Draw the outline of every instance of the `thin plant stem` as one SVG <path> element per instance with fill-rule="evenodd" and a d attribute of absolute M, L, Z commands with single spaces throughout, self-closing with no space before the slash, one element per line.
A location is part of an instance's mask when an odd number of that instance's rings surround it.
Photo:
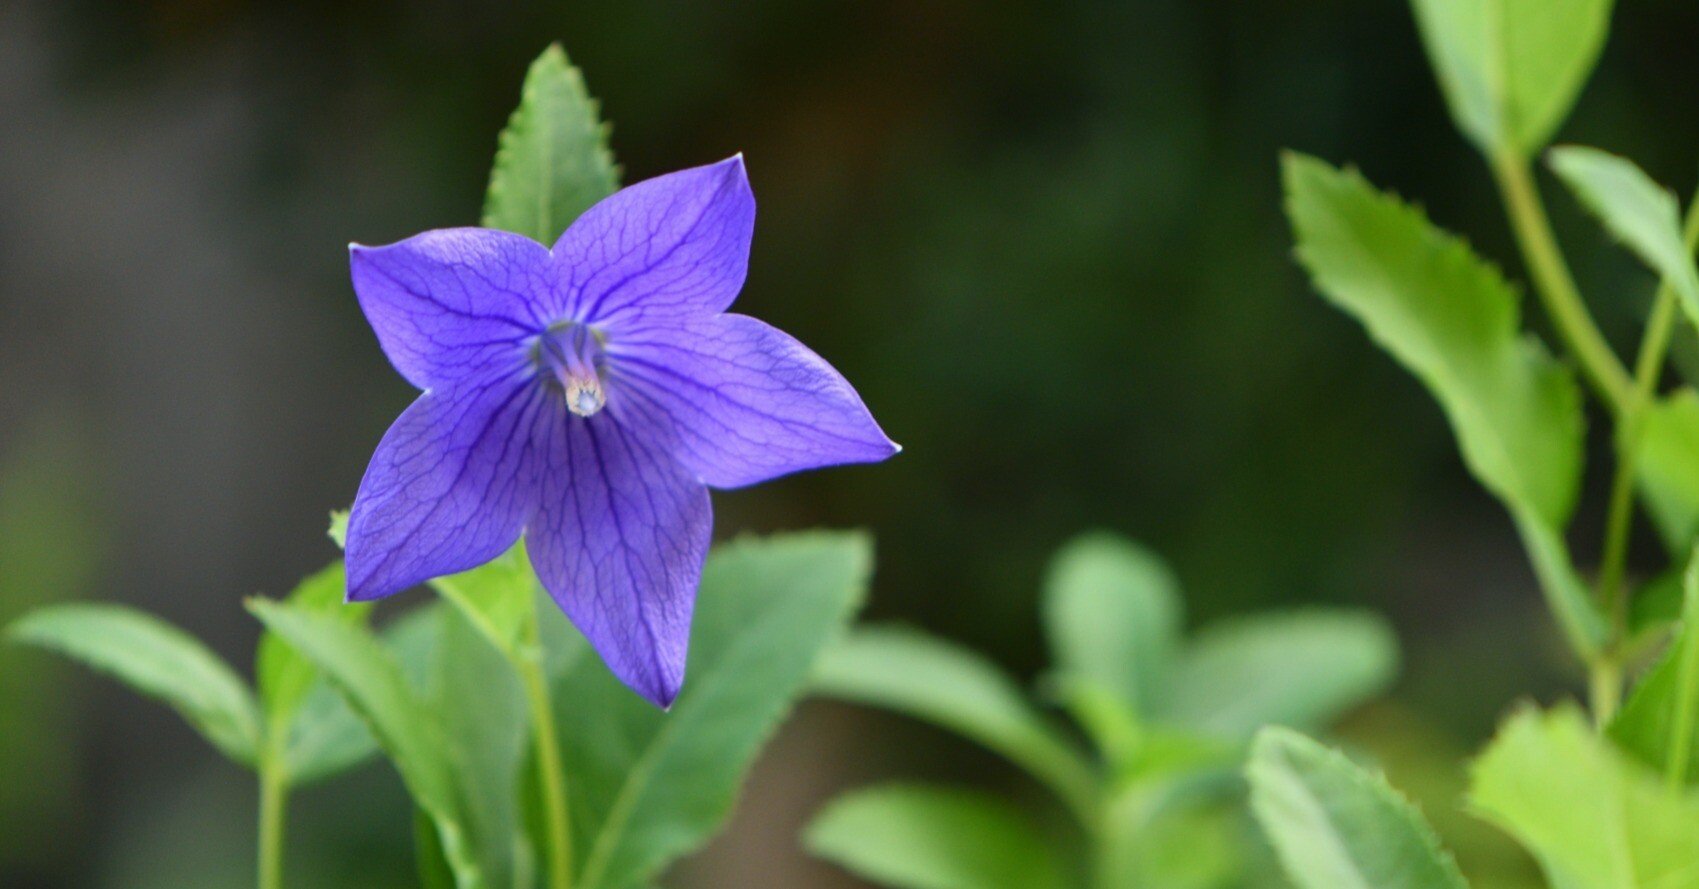
<path fill-rule="evenodd" d="M 1678 791 L 1685 787 L 1692 751 L 1697 707 L 1693 690 L 1699 686 L 1699 628 L 1687 627 L 1682 634 L 1683 648 L 1677 655 L 1680 659 L 1678 686 L 1684 692 L 1677 697 L 1671 732 L 1670 748 L 1666 765 L 1666 778 L 1671 789 Z"/>
<path fill-rule="evenodd" d="M 1599 601 L 1612 619 L 1614 633 L 1620 638 L 1626 628 L 1627 595 L 1623 587 L 1627 547 L 1633 516 L 1633 485 L 1647 412 L 1653 403 L 1678 314 L 1679 300 L 1672 284 L 1666 280 L 1660 284 L 1635 366 L 1633 395 L 1620 416 L 1617 440 L 1617 463 L 1610 494 L 1598 585 Z M 1689 206 L 1684 224 L 1684 240 L 1689 253 L 1699 246 L 1699 196 Z"/>
<path fill-rule="evenodd" d="M 258 889 L 282 889 L 282 869 L 288 787 L 285 758 L 285 739 L 282 728 L 268 728 L 266 744 L 259 761 L 258 861 L 257 882 Z"/>
<path fill-rule="evenodd" d="M 537 631 L 537 617 L 533 614 L 524 647 L 515 663 L 525 689 L 532 724 L 547 830 L 548 888 L 553 889 L 570 889 L 572 882 L 573 856 L 566 781 Z"/>
<path fill-rule="evenodd" d="M 1589 673 L 1590 703 L 1596 728 L 1603 730 L 1615 716 L 1621 702 L 1622 680 L 1622 669 L 1612 656 L 1607 655 L 1593 661 Z"/>
<path fill-rule="evenodd" d="M 1604 339 L 1582 299 L 1557 244 L 1526 158 L 1506 150 L 1494 154 L 1490 162 L 1514 231 L 1537 292 L 1562 341 L 1578 361 L 1584 375 L 1613 414 L 1619 413 L 1632 396 L 1632 382 L 1626 369 Z"/>

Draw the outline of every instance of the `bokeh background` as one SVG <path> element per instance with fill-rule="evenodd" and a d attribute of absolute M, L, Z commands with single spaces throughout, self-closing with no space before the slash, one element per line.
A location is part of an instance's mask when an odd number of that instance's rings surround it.
<path fill-rule="evenodd" d="M 1465 476 L 1439 412 L 1418 386 L 1310 291 L 1293 263 L 1278 196 L 1277 154 L 1288 146 L 1359 165 L 1520 274 L 1488 177 L 1447 121 L 1404 3 L 1341 0 L 922 2 L 344 2 L 336 0 L 7 0 L 0 2 L 0 621 L 42 601 L 87 597 L 132 602 L 180 624 L 243 664 L 257 634 L 240 597 L 282 591 L 335 554 L 323 533 L 327 510 L 348 504 L 373 443 L 412 394 L 381 356 L 348 288 L 344 247 L 476 220 L 493 146 L 529 59 L 560 39 L 602 100 L 628 181 L 744 151 L 761 208 L 750 281 L 739 306 L 800 336 L 847 373 L 905 452 L 887 465 L 822 472 L 717 497 L 720 535 L 821 525 L 871 527 L 881 554 L 871 617 L 908 621 L 983 649 L 1025 677 L 1044 665 L 1035 598 L 1047 554 L 1075 532 L 1101 526 L 1137 537 L 1169 556 L 1188 589 L 1190 620 L 1320 602 L 1367 604 L 1393 617 L 1406 652 L 1393 698 L 1352 718 L 1344 733 L 1378 753 L 1477 865 L 1514 879 L 1526 864 L 1448 814 L 1463 774 L 1457 760 L 1520 695 L 1560 698 L 1574 685 L 1506 518 Z M 249 883 L 253 788 L 165 710 L 47 657 L 0 648 L 0 884 L 9 887 L 218 887 Z M 730 830 L 668 881 L 679 886 L 855 886 L 797 849 L 796 828 L 833 792 L 877 777 L 930 777 L 1031 792 L 989 755 L 897 718 L 816 701 L 798 711 L 757 769 Z M 1698 8 L 1678 0 L 1623 3 L 1601 66 L 1563 136 L 1626 153 L 1684 192 L 1695 185 Z M 296 797 L 290 865 L 297 886 L 410 886 L 405 800 L 387 767 L 376 765 Z M 1557 225 L 1607 332 L 1626 346 L 1652 285 L 1552 188 Z M 1583 517 L 1574 540 L 1583 559 L 1595 552 L 1597 519 Z"/>

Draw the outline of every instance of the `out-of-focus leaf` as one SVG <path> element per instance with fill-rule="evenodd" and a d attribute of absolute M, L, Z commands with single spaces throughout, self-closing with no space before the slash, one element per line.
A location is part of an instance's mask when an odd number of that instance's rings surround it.
<path fill-rule="evenodd" d="M 1341 754 L 1288 729 L 1270 728 L 1257 733 L 1246 774 L 1251 786 L 1251 809 L 1274 845 L 1289 877 L 1302 889 L 1462 889 L 1467 886 L 1454 861 L 1416 808 L 1387 784 L 1383 777 L 1367 772 Z"/>
<path fill-rule="evenodd" d="M 1182 655 L 1163 721 L 1228 740 L 1247 741 L 1261 725 L 1276 724 L 1301 729 L 1321 729 L 1348 709 L 1384 691 L 1396 674 L 1397 650 L 1394 635 L 1381 617 L 1368 612 L 1320 610 L 1233 619 L 1203 630 Z"/>
<path fill-rule="evenodd" d="M 1569 112 L 1595 64 L 1608 32 L 1612 0 L 1414 0 L 1413 6 L 1427 52 L 1459 128 L 1486 154 L 1504 148 L 1526 157 L 1544 146 Z"/>
<path fill-rule="evenodd" d="M 840 632 L 864 599 L 872 563 L 870 543 L 864 535 L 821 532 L 733 542 L 715 549 L 705 568 L 694 619 L 686 682 L 670 712 L 660 712 L 619 683 L 597 658 L 577 658 L 554 685 L 580 870 L 578 889 L 618 889 L 651 880 L 668 862 L 702 844 L 730 813 L 739 785 L 759 749 L 803 689 L 821 650 Z"/>
<path fill-rule="evenodd" d="M 1137 715 L 1152 711 L 1180 636 L 1181 608 L 1178 582 L 1163 561 L 1148 550 L 1113 535 L 1099 533 L 1082 536 L 1063 548 L 1052 562 L 1045 587 L 1044 616 L 1055 665 L 1064 677 L 1075 676 L 1120 696 Z"/>
<path fill-rule="evenodd" d="M 1561 533 L 1573 511 L 1581 473 L 1583 425 L 1579 391 L 1571 372 L 1521 329 L 1516 293 L 1497 271 L 1476 256 L 1465 243 L 1433 226 L 1420 211 L 1376 190 L 1354 171 L 1341 171 L 1315 159 L 1290 153 L 1283 162 L 1288 214 L 1297 233 L 1299 257 L 1323 295 L 1362 322 L 1373 339 L 1421 380 L 1444 408 L 1471 473 L 1509 508 L 1531 553 L 1544 590 L 1565 631 L 1579 652 L 1596 651 L 1605 634 L 1605 623 L 1569 563 Z M 1454 1 L 1436 2 L 1434 9 L 1451 9 Z M 1576 0 L 1560 0 L 1556 6 L 1567 8 Z"/>
<path fill-rule="evenodd" d="M 1699 884 L 1699 799 L 1688 791 L 1672 792 L 1661 785 L 1654 773 L 1619 752 L 1591 729 L 1585 717 L 1573 706 L 1565 706 L 1549 712 L 1526 709 L 1511 717 L 1472 768 L 1470 803 L 1476 813 L 1516 837 L 1537 857 L 1552 884 L 1567 889 L 1618 889 L 1624 887 L 1691 889 Z"/>
<path fill-rule="evenodd" d="M 521 542 L 499 557 L 479 567 L 459 574 L 436 578 L 429 583 L 431 587 L 460 610 L 472 627 L 510 660 L 519 657 L 520 637 L 524 628 L 532 618 L 540 587 L 525 555 L 524 547 Z"/>
<path fill-rule="evenodd" d="M 608 127 L 598 119 L 598 103 L 590 98 L 581 76 L 559 45 L 551 45 L 531 66 L 523 86 L 521 100 L 500 138 L 484 208 L 483 225 L 524 235 L 551 245 L 583 211 L 618 188 L 619 174 L 607 145 Z"/>
<path fill-rule="evenodd" d="M 31 612 L 11 624 L 6 633 L 13 640 L 57 651 L 116 678 L 137 691 L 171 705 L 206 738 L 234 761 L 253 766 L 259 741 L 260 713 L 248 685 L 221 659 L 192 636 L 156 618 L 125 606 L 80 603 L 51 606 Z"/>
<path fill-rule="evenodd" d="M 1641 495 L 1668 551 L 1674 554 L 1685 555 L 1699 532 L 1699 394 L 1690 388 L 1682 388 L 1657 402 L 1644 412 L 1637 466 L 1637 481 Z"/>
<path fill-rule="evenodd" d="M 901 889 L 1061 889 L 1069 885 L 1062 861 L 1025 815 L 997 797 L 963 790 L 909 785 L 890 785 L 854 791 L 832 802 L 807 828 L 804 841 L 810 852 L 869 880 Z"/>
<path fill-rule="evenodd" d="M 519 681 L 509 661 L 485 640 L 459 609 L 449 608 L 440 610 L 438 651 L 429 696 L 430 705 L 439 715 L 460 773 L 482 875 L 490 886 L 534 886 L 534 858 L 529 839 L 520 822 L 519 776 L 525 758 L 530 723 Z"/>
<path fill-rule="evenodd" d="M 1567 145 L 1550 151 L 1549 165 L 1611 233 L 1633 251 L 1674 290 L 1689 318 L 1699 324 L 1699 271 L 1695 270 L 1691 252 L 1684 243 L 1680 206 L 1674 195 L 1656 182 L 1630 160 L 1597 149 Z"/>
<path fill-rule="evenodd" d="M 1699 756 L 1699 733 L 1694 730 L 1699 717 L 1699 560 L 1691 560 L 1683 582 L 1684 598 L 1681 627 L 1665 655 L 1637 687 L 1608 729 L 1611 739 L 1652 767 L 1663 771 L 1671 783 L 1682 786 L 1696 777 L 1693 763 Z"/>
<path fill-rule="evenodd" d="M 1037 711 L 1007 675 L 975 652 L 914 630 L 880 627 L 859 629 L 825 654 L 815 674 L 815 692 L 848 701 L 886 708 L 947 728 L 996 752 L 1037 776 L 1066 800 L 1078 806 L 1093 794 L 1091 769 L 1078 750 Z"/>
<path fill-rule="evenodd" d="M 322 671 L 364 721 L 401 776 L 417 806 L 429 814 L 437 828 L 442 847 L 462 889 L 487 885 L 476 857 L 463 792 L 440 717 L 406 679 L 399 660 L 364 627 L 347 624 L 339 619 L 260 598 L 247 603 L 251 612 Z"/>
<path fill-rule="evenodd" d="M 287 750 L 288 773 L 293 783 L 303 784 L 322 779 L 358 765 L 377 752 L 377 743 L 362 720 L 321 674 L 305 698 L 295 716 Z M 438 632 L 439 606 L 433 604 L 411 609 L 379 631 L 384 647 L 394 653 L 411 685 L 422 692 L 427 683 L 427 673 L 435 660 Z"/>

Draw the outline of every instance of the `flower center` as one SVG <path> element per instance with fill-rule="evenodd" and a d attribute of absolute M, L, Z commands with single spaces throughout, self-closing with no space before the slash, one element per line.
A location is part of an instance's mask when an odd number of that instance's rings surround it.
<path fill-rule="evenodd" d="M 582 417 L 589 417 L 599 412 L 606 404 L 605 377 L 605 362 L 601 333 L 586 325 L 574 322 L 564 322 L 550 328 L 539 337 L 535 354 L 536 363 L 548 381 L 559 385 L 568 408 L 572 413 Z"/>

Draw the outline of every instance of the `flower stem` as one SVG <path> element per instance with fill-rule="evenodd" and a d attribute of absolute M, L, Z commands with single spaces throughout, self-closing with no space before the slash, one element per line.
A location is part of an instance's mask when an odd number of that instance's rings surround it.
<path fill-rule="evenodd" d="M 572 844 L 565 776 L 537 631 L 537 618 L 533 615 L 524 649 L 519 655 L 515 664 L 524 685 L 532 722 L 540 782 L 545 810 L 548 847 L 548 888 L 553 889 L 570 889 L 572 882 Z"/>
<path fill-rule="evenodd" d="M 1596 728 L 1602 731 L 1615 716 L 1620 704 L 1623 678 L 1621 668 L 1613 658 L 1607 655 L 1596 660 L 1591 666 L 1589 677 L 1591 707 Z"/>
<path fill-rule="evenodd" d="M 281 730 L 268 729 L 267 743 L 261 753 L 259 764 L 258 862 L 257 881 L 258 889 L 282 889 L 282 866 L 288 786 L 284 756 L 285 740 Z"/>
<path fill-rule="evenodd" d="M 1623 587 L 1628 539 L 1633 517 L 1633 488 L 1638 453 L 1643 436 L 1646 414 L 1653 402 L 1678 313 L 1679 301 L 1673 286 L 1666 280 L 1660 284 L 1635 365 L 1633 395 L 1618 419 L 1617 462 L 1610 493 L 1598 588 L 1600 602 L 1612 619 L 1614 632 L 1620 637 L 1626 624 L 1627 595 Z M 1699 196 L 1689 206 L 1684 224 L 1684 240 L 1689 253 L 1699 246 Z"/>
<path fill-rule="evenodd" d="M 1632 396 L 1632 384 L 1627 371 L 1604 339 L 1582 299 L 1558 247 L 1526 158 L 1505 150 L 1493 154 L 1491 164 L 1514 231 L 1539 296 L 1558 333 L 1607 407 L 1619 414 Z"/>

